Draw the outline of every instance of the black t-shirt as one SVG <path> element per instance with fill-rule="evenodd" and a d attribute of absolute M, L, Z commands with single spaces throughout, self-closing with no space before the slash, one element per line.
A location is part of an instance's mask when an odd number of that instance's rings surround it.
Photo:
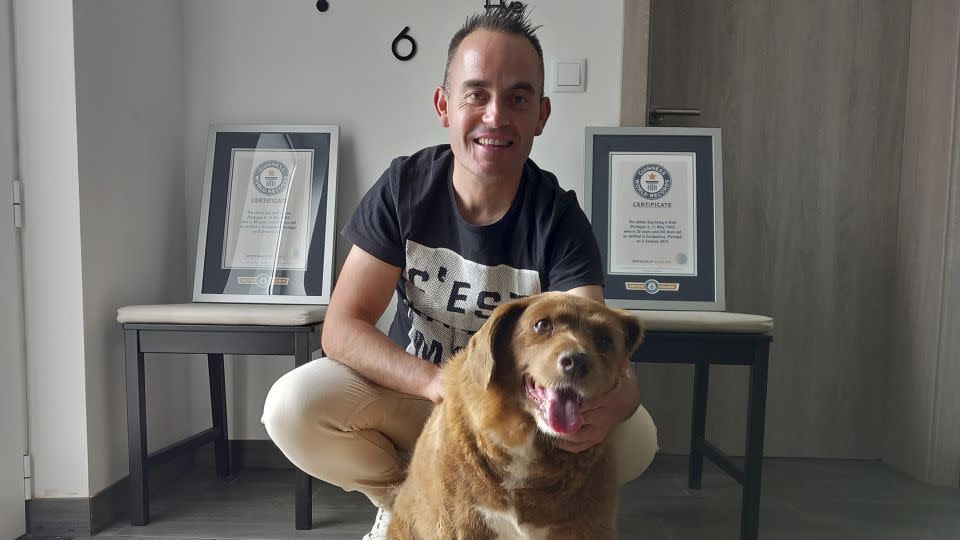
<path fill-rule="evenodd" d="M 390 338 L 409 353 L 437 363 L 461 349 L 489 317 L 493 309 L 502 302 L 551 290 L 565 291 L 580 286 L 603 283 L 600 251 L 589 223 L 573 191 L 563 191 L 555 176 L 527 160 L 516 197 L 507 213 L 496 223 L 479 227 L 464 221 L 457 208 L 452 185 L 453 154 L 447 144 L 422 150 L 412 156 L 397 158 L 364 197 L 342 232 L 352 243 L 379 259 L 403 269 L 397 286 L 398 306 L 389 334 Z"/>

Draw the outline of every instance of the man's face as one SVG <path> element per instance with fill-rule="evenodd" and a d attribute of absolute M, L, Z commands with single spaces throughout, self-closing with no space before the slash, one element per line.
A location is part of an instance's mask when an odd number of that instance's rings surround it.
<path fill-rule="evenodd" d="M 550 112 L 549 100 L 540 96 L 543 80 L 538 55 L 530 42 L 522 36 L 484 30 L 478 30 L 468 35 L 461 43 L 448 69 L 446 88 L 440 86 L 435 93 L 435 104 L 442 126 L 449 128 L 451 146 L 458 165 L 476 177 L 485 179 L 518 178 L 530 153 L 534 136 L 540 135 Z"/>

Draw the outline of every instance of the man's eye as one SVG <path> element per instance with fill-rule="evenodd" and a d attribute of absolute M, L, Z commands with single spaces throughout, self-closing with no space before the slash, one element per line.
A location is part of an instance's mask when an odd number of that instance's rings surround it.
<path fill-rule="evenodd" d="M 542 319 L 535 322 L 534 327 L 535 333 L 540 334 L 546 333 L 552 331 L 552 326 L 551 322 L 547 319 Z"/>
<path fill-rule="evenodd" d="M 524 96 L 514 96 L 513 100 L 515 104 L 520 105 L 526 104 L 529 100 Z"/>
<path fill-rule="evenodd" d="M 479 92 L 473 92 L 466 95 L 465 98 L 466 101 L 474 103 L 482 101 L 482 96 Z"/>

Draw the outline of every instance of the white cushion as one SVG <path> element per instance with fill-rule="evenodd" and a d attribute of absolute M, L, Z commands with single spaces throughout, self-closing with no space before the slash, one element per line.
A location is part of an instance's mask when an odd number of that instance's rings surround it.
<path fill-rule="evenodd" d="M 187 304 L 141 305 L 118 308 L 117 321 L 121 323 L 213 324 L 222 325 L 255 325 L 284 326 L 305 325 L 323 321 L 326 313 L 326 305 L 279 305 L 257 304 L 191 303 Z"/>
<path fill-rule="evenodd" d="M 751 333 L 770 334 L 773 330 L 773 319 L 769 317 L 758 315 L 724 312 L 627 310 L 639 318 L 644 324 L 646 331 L 681 332 Z"/>

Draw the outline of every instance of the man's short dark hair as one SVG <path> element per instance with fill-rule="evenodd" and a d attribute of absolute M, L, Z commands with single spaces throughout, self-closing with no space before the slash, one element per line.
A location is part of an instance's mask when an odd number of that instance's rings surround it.
<path fill-rule="evenodd" d="M 522 36 L 529 41 L 537 53 L 540 65 L 541 75 L 545 74 L 542 49 L 538 37 L 534 34 L 540 26 L 534 26 L 528 17 L 528 5 L 515 2 L 506 7 L 500 7 L 476 13 L 467 18 L 466 22 L 454 35 L 450 42 L 448 49 L 448 55 L 443 78 L 443 87 L 447 91 L 448 72 L 457 50 L 462 41 L 470 34 L 478 30 L 485 30 Z M 541 97 L 543 94 L 543 85 L 540 89 Z"/>

